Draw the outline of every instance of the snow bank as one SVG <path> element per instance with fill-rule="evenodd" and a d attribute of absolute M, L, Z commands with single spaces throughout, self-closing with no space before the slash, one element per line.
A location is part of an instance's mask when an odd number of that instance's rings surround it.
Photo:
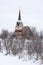
<path fill-rule="evenodd" d="M 6 57 L 3 53 L 0 53 L 0 65 L 40 65 L 40 60 L 39 60 L 34 63 L 33 62 L 32 60 L 24 61 L 22 60 L 24 59 L 19 59 L 18 56 L 11 56 L 7 55 Z"/>

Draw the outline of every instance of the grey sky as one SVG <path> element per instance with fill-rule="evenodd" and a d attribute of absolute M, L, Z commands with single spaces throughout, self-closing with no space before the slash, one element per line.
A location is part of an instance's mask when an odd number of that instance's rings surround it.
<path fill-rule="evenodd" d="M 21 10 L 22 22 L 25 24 L 23 25 L 34 26 L 38 29 L 37 30 L 41 31 L 39 30 L 43 30 L 43 0 L 0 0 L 0 31 L 3 29 L 7 29 L 11 31 L 13 31 L 15 29 L 15 25 L 17 21 L 19 9 Z"/>

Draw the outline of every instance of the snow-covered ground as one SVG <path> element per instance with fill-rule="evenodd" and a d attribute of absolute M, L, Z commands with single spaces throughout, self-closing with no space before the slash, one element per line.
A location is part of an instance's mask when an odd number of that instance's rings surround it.
<path fill-rule="evenodd" d="M 4 53 L 0 52 L 0 65 L 39 65 L 43 65 L 43 64 L 41 64 L 41 60 L 37 60 L 37 61 L 33 59 L 35 58 L 30 59 L 32 60 L 28 59 L 29 58 L 27 54 L 26 53 L 26 47 L 24 45 L 24 49 L 22 53 L 22 54 L 19 55 L 19 54 L 15 56 L 12 55 L 12 52 L 11 54 L 6 56 L 6 54 L 5 56 L 6 52 L 4 48 L 3 48 L 3 52 Z M 25 43 L 26 46 L 26 42 L 31 42 L 29 44 L 32 42 L 30 40 L 26 40 Z M 21 57 L 19 60 L 20 55 Z M 3 44 L 1 45 L 3 46 Z M 32 45 L 31 44 L 31 46 L 32 46 Z"/>
<path fill-rule="evenodd" d="M 35 62 L 32 61 L 34 60 L 23 61 L 23 59 L 19 59 L 18 56 L 12 56 L 14 55 L 8 56 L 10 55 L 5 56 L 4 53 L 0 53 L 0 65 L 40 65 L 40 60 L 39 60 Z"/>

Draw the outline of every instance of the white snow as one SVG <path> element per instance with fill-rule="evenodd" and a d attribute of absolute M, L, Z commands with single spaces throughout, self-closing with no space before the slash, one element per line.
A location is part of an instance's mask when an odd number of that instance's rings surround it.
<path fill-rule="evenodd" d="M 34 64 L 33 61 L 34 60 L 23 61 L 23 59 L 19 59 L 18 56 L 11 56 L 7 55 L 6 57 L 3 53 L 0 53 L 0 65 L 40 65 L 40 60 L 35 62 Z"/>
<path fill-rule="evenodd" d="M 32 60 L 28 59 L 27 55 L 28 56 L 26 53 L 26 50 L 24 50 L 23 54 L 21 59 L 20 60 L 18 56 L 20 55 L 15 56 L 11 55 L 13 54 L 5 56 L 5 52 L 6 53 L 4 49 L 2 54 L 0 51 L 0 65 L 40 65 L 41 61 L 40 63 L 40 60 L 36 61 L 33 60 L 35 59 L 30 59 Z M 27 39 L 26 43 L 28 41 Z M 24 56 L 24 54 L 25 54 L 25 55 Z M 34 61 L 34 62 L 33 63 L 33 61 Z"/>

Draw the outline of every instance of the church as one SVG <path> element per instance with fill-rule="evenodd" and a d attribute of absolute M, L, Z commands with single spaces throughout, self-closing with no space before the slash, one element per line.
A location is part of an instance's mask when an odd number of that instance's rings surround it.
<path fill-rule="evenodd" d="M 19 38 L 19 39 L 23 38 L 28 39 L 32 39 L 33 35 L 33 32 L 32 34 L 31 30 L 29 26 L 24 26 L 22 21 L 21 23 L 22 18 L 21 20 L 21 13 L 19 9 L 19 13 L 18 20 L 15 27 L 15 37 Z"/>

